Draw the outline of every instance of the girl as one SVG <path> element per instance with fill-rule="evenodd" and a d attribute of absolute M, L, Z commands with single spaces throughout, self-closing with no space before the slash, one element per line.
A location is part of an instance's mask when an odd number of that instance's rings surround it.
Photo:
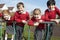
<path fill-rule="evenodd" d="M 11 40 L 14 40 L 14 30 L 12 26 L 12 21 L 10 21 L 11 16 L 9 10 L 3 10 L 3 18 L 5 19 L 6 23 L 6 29 L 5 36 L 5 40 L 7 40 L 8 34 L 12 34 L 12 36 Z"/>
<path fill-rule="evenodd" d="M 36 28 L 34 34 L 34 40 L 42 40 L 43 33 L 41 32 L 43 32 L 45 27 L 43 26 L 46 26 L 42 23 L 40 22 L 44 22 L 44 17 L 45 16 L 41 15 L 41 10 L 39 8 L 35 8 L 37 9 L 34 9 L 32 18 L 31 19 L 28 23 L 29 26 L 35 26 Z"/>

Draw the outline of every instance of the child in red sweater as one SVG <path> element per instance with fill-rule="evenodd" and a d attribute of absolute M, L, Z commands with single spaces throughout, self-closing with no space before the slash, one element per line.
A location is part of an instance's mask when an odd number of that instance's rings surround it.
<path fill-rule="evenodd" d="M 40 9 L 36 8 L 37 9 L 34 9 L 32 18 L 31 19 L 28 23 L 29 26 L 35 26 L 36 28 L 34 34 L 34 40 L 42 40 L 43 33 L 41 32 L 43 32 L 45 28 L 45 24 L 44 24 L 40 22 L 44 22 L 44 17 L 45 16 L 41 15 L 41 13 Z"/>
<path fill-rule="evenodd" d="M 29 13 L 28 12 L 24 10 L 24 4 L 21 2 L 20 1 L 17 5 L 18 12 L 17 10 L 15 14 L 16 15 L 14 15 L 16 23 L 16 34 L 15 38 L 17 39 L 14 40 L 22 40 L 22 35 L 24 27 L 24 26 L 27 22 L 29 19 Z"/>
<path fill-rule="evenodd" d="M 54 21 L 51 19 L 56 19 L 56 15 L 59 15 L 60 17 L 60 10 L 56 7 L 55 2 L 54 0 L 52 1 L 47 1 L 47 5 L 48 9 L 45 10 L 45 14 L 46 18 L 48 18 L 47 22 L 48 21 Z M 57 22 L 57 21 L 56 20 L 56 22 Z"/>
<path fill-rule="evenodd" d="M 55 2 L 54 0 L 49 0 L 51 1 L 47 1 L 47 5 L 48 9 L 45 10 L 45 18 L 46 16 L 45 20 L 48 21 L 57 21 L 55 22 L 59 23 L 58 20 L 53 20 L 56 19 L 56 15 L 59 15 L 60 17 L 60 10 L 56 7 Z M 53 26 L 51 23 L 49 35 L 49 40 L 50 40 L 53 29 L 52 25 Z M 47 18 L 47 19 L 46 20 L 46 18 Z"/>
<path fill-rule="evenodd" d="M 5 40 L 7 40 L 8 36 L 8 34 L 12 34 L 12 36 L 11 40 L 14 40 L 14 30 L 12 25 L 13 23 L 10 18 L 11 18 L 11 16 L 9 10 L 3 10 L 3 15 L 1 16 L 5 19 L 3 20 L 6 21 L 6 29 L 5 36 Z"/>

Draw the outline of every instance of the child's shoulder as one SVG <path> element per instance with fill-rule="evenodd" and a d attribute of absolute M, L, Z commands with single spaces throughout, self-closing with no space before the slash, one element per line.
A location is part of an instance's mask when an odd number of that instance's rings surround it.
<path fill-rule="evenodd" d="M 19 11 L 14 12 L 17 13 L 19 13 Z"/>
<path fill-rule="evenodd" d="M 50 10 L 46 9 L 45 12 L 46 12 Z"/>
<path fill-rule="evenodd" d="M 26 14 L 30 14 L 28 13 L 30 12 L 26 11 L 25 10 Z"/>
<path fill-rule="evenodd" d="M 20 12 L 18 11 L 14 12 L 16 13 Z"/>
<path fill-rule="evenodd" d="M 27 11 L 23 12 L 27 15 L 29 15 L 29 12 Z"/>

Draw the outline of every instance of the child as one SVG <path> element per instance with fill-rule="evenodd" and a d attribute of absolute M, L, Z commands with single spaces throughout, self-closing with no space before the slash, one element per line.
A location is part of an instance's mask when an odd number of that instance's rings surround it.
<path fill-rule="evenodd" d="M 47 18 L 46 21 L 56 21 L 58 23 L 59 23 L 58 20 L 53 20 L 56 19 L 56 15 L 59 15 L 60 17 L 60 10 L 56 7 L 55 2 L 54 0 L 49 0 L 51 1 L 47 1 L 47 5 L 48 9 L 45 10 L 45 17 Z M 53 29 L 52 25 L 51 23 L 49 35 L 49 40 L 50 40 Z M 47 19 L 48 19 L 49 20 L 47 20 Z"/>
<path fill-rule="evenodd" d="M 45 27 L 44 26 L 46 25 L 40 22 L 44 22 L 44 17 L 45 16 L 41 15 L 41 10 L 37 8 L 35 9 L 34 9 L 32 18 L 31 19 L 28 23 L 29 26 L 35 26 L 36 28 L 34 34 L 34 40 L 42 40 L 43 33 L 41 32 L 43 32 Z"/>
<path fill-rule="evenodd" d="M 14 30 L 12 26 L 12 21 L 10 21 L 11 16 L 9 10 L 3 10 L 3 18 L 5 19 L 6 23 L 6 29 L 5 36 L 5 40 L 7 40 L 8 34 L 12 34 L 12 36 L 11 40 L 14 40 Z"/>
<path fill-rule="evenodd" d="M 28 12 L 24 10 L 24 4 L 21 2 L 20 1 L 17 5 L 18 12 L 17 10 L 15 14 L 14 17 L 15 15 L 16 27 L 16 37 L 15 35 L 16 39 L 14 40 L 22 40 L 22 35 L 24 27 L 24 26 L 27 22 L 29 19 L 29 13 Z"/>
<path fill-rule="evenodd" d="M 56 15 L 59 15 L 60 17 L 60 10 L 56 7 L 55 2 L 54 0 L 50 0 L 52 1 L 47 1 L 47 5 L 48 9 L 45 10 L 45 14 L 46 18 L 48 18 L 47 22 L 48 21 L 50 21 L 50 19 L 56 19 Z"/>

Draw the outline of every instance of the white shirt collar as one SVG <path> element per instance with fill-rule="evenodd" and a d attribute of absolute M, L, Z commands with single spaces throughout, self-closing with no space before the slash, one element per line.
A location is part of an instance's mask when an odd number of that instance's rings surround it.
<path fill-rule="evenodd" d="M 21 14 L 26 14 L 26 11 L 25 11 Z M 20 13 L 20 12 L 19 11 L 19 13 Z"/>

